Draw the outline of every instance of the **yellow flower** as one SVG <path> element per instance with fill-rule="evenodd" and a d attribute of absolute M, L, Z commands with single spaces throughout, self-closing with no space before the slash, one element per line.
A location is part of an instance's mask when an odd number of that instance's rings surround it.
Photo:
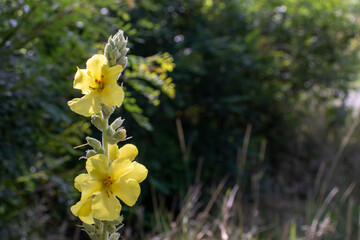
<path fill-rule="evenodd" d="M 114 145 L 110 146 L 109 151 L 109 160 L 104 154 L 98 154 L 87 159 L 86 166 L 87 174 L 81 174 L 75 178 L 75 188 L 82 193 L 80 201 L 71 208 L 72 213 L 80 218 L 84 222 L 88 224 L 94 224 L 93 218 L 109 221 L 115 220 L 119 216 L 121 209 L 121 205 L 117 197 L 129 206 L 133 206 L 137 200 L 140 194 L 140 188 L 139 183 L 143 181 L 147 176 L 148 171 L 143 165 L 133 161 L 137 155 L 138 151 L 135 145 L 127 144 L 119 149 Z"/>
<path fill-rule="evenodd" d="M 71 110 L 81 115 L 89 116 L 100 113 L 101 107 L 100 101 L 107 106 L 115 106 L 120 107 L 124 98 L 124 93 L 121 87 L 117 83 L 117 79 L 122 70 L 122 66 L 120 65 L 109 67 L 107 59 L 104 55 L 96 54 L 86 62 L 86 69 L 78 69 L 75 75 L 73 86 L 76 89 L 80 89 L 85 96 L 81 98 L 76 98 L 68 102 L 68 104 Z"/>

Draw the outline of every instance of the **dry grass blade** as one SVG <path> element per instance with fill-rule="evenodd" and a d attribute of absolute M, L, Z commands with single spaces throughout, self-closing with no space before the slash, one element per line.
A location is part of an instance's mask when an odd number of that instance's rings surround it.
<path fill-rule="evenodd" d="M 356 183 L 354 182 L 352 182 L 348 187 L 344 193 L 340 200 L 340 204 L 343 205 L 347 199 L 351 194 L 355 188 L 356 187 Z"/>
<path fill-rule="evenodd" d="M 351 219 L 352 221 L 352 216 L 354 205 L 354 199 L 352 198 L 350 198 L 349 201 L 347 213 L 346 220 L 346 236 L 345 240 L 350 240 L 351 238 L 352 228 Z"/>
<path fill-rule="evenodd" d="M 242 175 L 246 160 L 247 152 L 250 139 L 250 137 L 252 129 L 252 125 L 250 124 L 248 124 L 246 128 L 245 134 L 243 142 L 243 145 L 241 149 L 242 150 L 238 149 L 237 154 L 237 160 L 238 172 L 238 176 L 237 183 L 239 184 L 240 179 L 238 178 Z"/>
<path fill-rule="evenodd" d="M 357 126 L 358 126 L 360 122 L 360 118 L 359 116 L 355 118 L 355 120 L 350 127 L 342 141 L 333 161 L 332 160 L 331 165 L 328 173 L 326 177 L 320 190 L 319 200 L 321 201 L 328 187 L 330 179 L 332 178 L 339 163 L 341 159 L 341 156 L 345 148 L 348 144 L 351 138 L 354 133 Z"/>
<path fill-rule="evenodd" d="M 235 185 L 232 190 L 228 198 L 225 197 L 224 200 L 222 208 L 222 219 L 221 223 L 219 220 L 218 226 L 220 230 L 222 240 L 226 240 L 229 239 L 229 235 L 228 224 L 229 220 L 232 215 L 231 213 L 231 209 L 233 208 L 236 195 L 239 189 L 239 185 Z"/>
<path fill-rule="evenodd" d="M 321 222 L 320 219 L 323 214 L 324 214 L 325 210 L 329 205 L 330 203 L 339 191 L 339 188 L 335 187 L 334 187 L 328 195 L 325 200 L 321 207 L 318 210 L 310 226 L 303 226 L 302 228 L 305 232 L 306 237 L 304 238 L 307 240 L 314 240 L 319 239 L 324 235 L 335 230 L 335 224 L 331 222 L 331 220 L 329 216 L 325 216 L 325 217 Z"/>

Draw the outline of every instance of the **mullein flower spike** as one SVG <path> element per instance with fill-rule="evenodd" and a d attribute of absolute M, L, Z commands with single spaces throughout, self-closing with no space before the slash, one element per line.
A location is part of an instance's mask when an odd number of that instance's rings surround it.
<path fill-rule="evenodd" d="M 120 116 L 109 126 L 108 120 L 116 108 L 121 106 L 125 96 L 122 86 L 117 85 L 117 80 L 127 63 L 126 53 L 130 50 L 126 47 L 127 41 L 122 31 L 118 33 L 110 37 L 105 47 L 104 55 L 98 54 L 93 55 L 86 63 L 86 69 L 78 69 L 75 75 L 73 86 L 85 95 L 81 98 L 76 98 L 68 102 L 70 109 L 76 113 L 87 117 L 91 117 L 91 121 L 96 128 L 102 132 L 102 142 L 92 137 L 86 137 L 87 144 L 93 148 L 86 151 L 86 155 L 79 159 L 86 159 L 86 173 L 78 175 L 74 181 L 75 188 L 81 192 L 81 200 L 71 207 L 71 212 L 83 222 L 83 230 L 94 240 L 116 240 L 121 236 L 117 232 L 123 219 L 120 213 L 122 207 L 120 201 L 131 207 L 136 203 L 141 191 L 139 184 L 147 177 L 148 171 L 145 166 L 134 161 L 138 153 L 137 146 L 128 143 L 119 149 L 117 143 L 128 139 L 123 125 L 124 120 Z"/>

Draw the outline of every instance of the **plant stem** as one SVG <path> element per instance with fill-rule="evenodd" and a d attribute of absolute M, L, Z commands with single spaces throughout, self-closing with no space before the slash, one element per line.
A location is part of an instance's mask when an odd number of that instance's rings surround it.
<path fill-rule="evenodd" d="M 107 130 L 109 126 L 108 125 L 108 116 L 106 119 L 104 116 L 103 120 L 103 124 L 102 139 L 102 145 L 104 150 L 104 154 L 107 158 L 108 156 L 108 149 L 109 149 L 108 145 L 108 141 Z M 101 239 L 104 240 L 108 240 L 108 234 L 109 236 L 108 229 L 108 225 L 107 221 L 102 221 L 102 234 Z"/>
<path fill-rule="evenodd" d="M 108 229 L 107 222 L 108 221 L 103 221 L 103 227 L 102 231 L 103 229 L 102 234 L 102 240 L 108 240 L 108 231 L 107 227 Z"/>
<path fill-rule="evenodd" d="M 104 155 L 108 157 L 108 141 L 107 132 L 106 132 L 108 128 L 108 118 L 104 118 L 103 125 L 102 139 L 102 143 L 104 150 Z"/>

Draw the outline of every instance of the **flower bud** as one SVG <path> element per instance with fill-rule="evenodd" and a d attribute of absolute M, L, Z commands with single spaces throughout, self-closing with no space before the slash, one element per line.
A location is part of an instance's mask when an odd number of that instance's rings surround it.
<path fill-rule="evenodd" d="M 113 130 L 116 130 L 123 124 L 124 120 L 125 119 L 123 119 L 120 117 L 115 120 L 114 121 L 110 126 Z"/>
<path fill-rule="evenodd" d="M 110 107 L 103 104 L 102 103 L 102 107 L 101 110 L 103 114 L 104 119 L 108 119 L 113 112 L 114 112 L 115 108 L 115 106 Z"/>
<path fill-rule="evenodd" d="M 122 58 L 124 59 L 120 59 L 118 62 L 119 65 L 125 65 L 126 66 L 128 62 L 127 58 Z"/>
<path fill-rule="evenodd" d="M 87 150 L 86 153 L 86 157 L 89 158 L 96 155 L 98 153 L 94 150 Z"/>
<path fill-rule="evenodd" d="M 111 224 L 116 225 L 118 225 L 122 223 L 124 218 L 123 217 L 122 215 L 120 216 L 115 220 L 111 222 Z"/>
<path fill-rule="evenodd" d="M 117 65 L 121 65 L 124 70 L 127 64 L 127 59 L 126 55 L 130 48 L 126 48 L 127 40 L 128 39 L 124 37 L 124 32 L 120 30 L 113 36 L 110 36 L 104 50 L 104 54 L 108 60 L 110 68 L 111 67 Z"/>
<path fill-rule="evenodd" d="M 115 58 L 115 59 L 119 59 L 121 56 L 120 50 L 119 52 L 117 49 L 117 52 L 116 50 L 114 54 Z"/>
<path fill-rule="evenodd" d="M 102 127 L 103 129 L 103 119 L 98 115 L 92 115 L 91 117 L 91 121 L 94 126 L 99 130 L 102 132 L 103 131 Z"/>
<path fill-rule="evenodd" d="M 112 233 L 109 238 L 109 240 L 118 240 L 120 236 L 120 234 L 116 232 L 114 233 Z"/>
<path fill-rule="evenodd" d="M 126 140 L 126 130 L 123 128 L 121 128 L 119 129 L 109 137 L 109 144 L 117 144 L 118 142 Z"/>
<path fill-rule="evenodd" d="M 110 234 L 116 232 L 116 226 L 113 224 L 109 224 L 107 227 L 107 229 Z"/>
<path fill-rule="evenodd" d="M 100 148 L 101 150 L 101 145 L 100 141 L 99 141 L 96 139 L 88 136 L 85 138 L 89 145 L 90 145 L 97 153 Z"/>
<path fill-rule="evenodd" d="M 106 131 L 106 133 L 108 137 L 108 138 L 112 138 L 111 137 L 115 132 L 110 126 Z"/>
<path fill-rule="evenodd" d="M 88 232 L 95 232 L 96 230 L 96 228 L 92 225 L 88 225 L 90 224 L 83 223 L 82 227 Z"/>
<path fill-rule="evenodd" d="M 102 229 L 103 227 L 103 222 L 102 221 L 95 218 L 93 219 L 94 221 L 95 227 L 98 229 Z"/>

